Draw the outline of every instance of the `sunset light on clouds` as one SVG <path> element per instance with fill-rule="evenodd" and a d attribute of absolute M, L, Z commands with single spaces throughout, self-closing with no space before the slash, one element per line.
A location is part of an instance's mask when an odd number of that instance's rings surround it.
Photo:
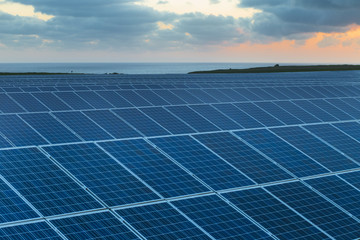
<path fill-rule="evenodd" d="M 197 61 L 220 62 L 224 61 L 247 62 L 261 62 L 354 63 L 360 60 L 360 2 L 355 0 L 325 0 L 321 1 L 303 0 L 200 0 L 194 1 L 182 0 L 144 0 L 140 1 L 122 0 L 79 0 L 75 1 L 65 0 L 61 1 L 47 0 L 0 0 L 0 62 L 63 61 L 123 62 L 130 61 L 181 61 Z"/>

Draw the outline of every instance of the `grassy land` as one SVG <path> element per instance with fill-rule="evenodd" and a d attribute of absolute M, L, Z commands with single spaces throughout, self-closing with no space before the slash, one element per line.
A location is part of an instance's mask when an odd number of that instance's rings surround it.
<path fill-rule="evenodd" d="M 312 66 L 280 66 L 266 67 L 262 67 L 243 69 L 223 69 L 208 71 L 201 71 L 191 72 L 188 74 L 197 74 L 220 73 L 268 73 L 291 72 L 305 72 L 328 71 L 343 71 L 360 70 L 360 65 L 314 65 Z"/>

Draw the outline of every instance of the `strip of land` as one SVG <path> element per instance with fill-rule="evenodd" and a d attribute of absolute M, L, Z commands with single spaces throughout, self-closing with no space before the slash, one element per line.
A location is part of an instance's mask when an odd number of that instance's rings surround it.
<path fill-rule="evenodd" d="M 320 65 L 298 66 L 284 66 L 274 65 L 276 66 L 266 67 L 261 67 L 242 69 L 223 69 L 207 71 L 198 71 L 188 73 L 190 74 L 196 74 L 229 73 L 269 73 L 292 72 L 305 72 L 328 71 L 349 71 L 360 70 L 360 65 Z"/>
<path fill-rule="evenodd" d="M 56 73 L 40 72 L 0 72 L 0 75 L 78 75 L 81 73 Z"/>

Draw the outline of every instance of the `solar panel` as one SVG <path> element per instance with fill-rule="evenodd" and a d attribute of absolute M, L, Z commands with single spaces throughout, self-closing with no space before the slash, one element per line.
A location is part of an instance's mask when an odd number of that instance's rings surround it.
<path fill-rule="evenodd" d="M 64 167 L 109 206 L 123 205 L 132 203 L 150 201 L 159 197 L 154 193 L 139 180 L 103 151 L 94 144 L 77 144 L 75 145 L 65 145 L 49 147 L 44 147 L 45 151 Z"/>
<path fill-rule="evenodd" d="M 357 72 L 314 73 L 171 75 L 58 75 L 0 76 L 0 239 L 202 239 L 282 239 L 337 239 L 354 240 L 360 238 L 360 102 L 359 76 Z"/>
<path fill-rule="evenodd" d="M 245 186 L 254 184 L 255 183 L 245 176 L 233 166 L 222 159 L 194 139 L 188 136 L 180 136 L 176 137 L 156 138 L 150 140 L 154 143 L 154 144 L 171 157 L 186 168 L 211 187 L 217 190 Z"/>
<path fill-rule="evenodd" d="M 13 227 L 0 228 L 0 238 L 6 240 L 19 240 L 23 239 L 36 240 L 59 240 L 63 239 L 47 224 L 44 222 L 38 222 L 40 223 L 36 223 L 24 225 L 12 226 Z"/>
<path fill-rule="evenodd" d="M 48 216 L 92 209 L 103 207 L 71 178 L 36 148 L 24 148 L 22 149 L 5 150 L 1 152 L 0 161 L 1 165 L 0 174 L 12 185 L 32 204 L 44 215 Z"/>
<path fill-rule="evenodd" d="M 50 142 L 53 143 L 58 143 L 77 142 L 81 140 L 71 131 L 54 118 L 53 116 L 47 113 L 36 113 L 32 114 L 24 114 L 20 117 L 25 120 L 29 124 L 38 132 Z M 31 144 L 26 144 L 29 145 Z"/>
<path fill-rule="evenodd" d="M 257 183 L 263 183 L 291 179 L 292 177 L 286 172 L 278 166 L 250 147 L 234 136 L 228 133 L 217 133 L 211 134 L 198 135 L 194 137 L 197 139 L 216 153 L 224 159 L 230 163 L 249 177 Z"/>
<path fill-rule="evenodd" d="M 170 197 L 186 195 L 204 192 L 208 192 L 208 189 L 172 161 L 163 155 L 152 146 L 143 140 L 128 140 L 126 141 L 121 141 L 100 143 L 101 146 L 119 161 L 123 164 L 162 195 L 166 197 Z"/>
<path fill-rule="evenodd" d="M 72 240 L 79 239 L 127 239 L 131 240 L 140 239 L 138 236 L 125 226 L 122 222 L 109 212 L 103 212 L 101 213 L 84 215 L 67 218 L 64 218 L 51 221 L 67 238 Z"/>
<path fill-rule="evenodd" d="M 167 203 L 151 205 L 124 209 L 117 211 L 123 218 L 133 226 L 147 239 L 153 240 L 162 239 L 207 239 L 211 239 L 207 234 L 200 230 L 195 224 L 190 221 L 183 215 Z"/>
<path fill-rule="evenodd" d="M 329 237 L 305 218 L 285 205 L 279 200 L 263 189 L 257 188 L 259 189 L 253 189 L 223 194 L 223 196 L 227 198 L 231 202 L 268 230 L 279 239 L 329 239 Z"/>

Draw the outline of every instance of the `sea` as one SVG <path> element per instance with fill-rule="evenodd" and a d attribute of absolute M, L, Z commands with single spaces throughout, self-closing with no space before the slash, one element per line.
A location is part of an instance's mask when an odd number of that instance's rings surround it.
<path fill-rule="evenodd" d="M 255 67 L 259 67 L 272 66 L 277 63 L 198 63 L 191 63 L 186 63 L 0 63 L 0 72 L 37 72 L 60 73 L 75 73 L 98 74 L 107 74 L 111 73 L 128 74 L 185 74 L 193 71 L 197 71 L 221 69 L 237 69 Z M 285 64 L 289 66 L 289 63 Z"/>

